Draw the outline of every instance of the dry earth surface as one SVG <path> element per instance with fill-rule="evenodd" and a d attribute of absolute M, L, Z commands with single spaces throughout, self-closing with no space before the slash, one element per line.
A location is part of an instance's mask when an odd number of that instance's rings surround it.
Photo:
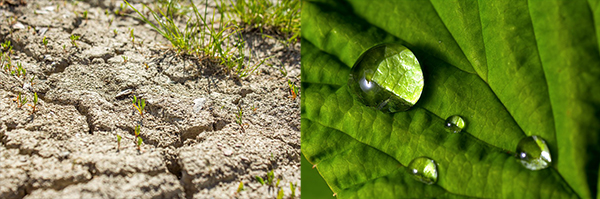
<path fill-rule="evenodd" d="M 27 71 L 26 79 L 17 78 L 4 70 L 0 71 L 0 198 L 276 198 L 277 190 L 258 183 L 254 176 L 266 177 L 268 171 L 273 170 L 287 199 L 291 193 L 289 182 L 297 184 L 296 195 L 300 196 L 300 99 L 291 97 L 287 82 L 290 80 L 299 86 L 300 68 L 300 43 L 288 46 L 279 41 L 251 32 L 244 33 L 247 50 L 253 54 L 252 65 L 265 58 L 273 56 L 252 75 L 241 79 L 224 71 L 224 66 L 190 56 L 178 55 L 167 47 L 168 41 L 134 15 L 116 16 L 113 12 L 122 2 L 97 0 L 74 3 L 70 1 L 27 1 L 27 5 L 11 5 L 5 2 L 0 9 L 0 42 L 11 41 L 13 46 L 12 63 L 20 62 Z M 20 92 L 31 101 L 35 92 L 40 96 L 35 113 L 28 105 L 19 108 L 14 100 Z M 146 112 L 143 117 L 136 111 L 131 101 L 134 94 L 147 100 Z M 139 124 L 143 141 L 141 154 L 134 143 L 134 127 Z M 243 111 L 243 127 L 234 121 L 240 107 Z M 81 36 L 75 48 L 68 37 L 73 34 Z M 88 10 L 88 19 L 77 18 L 75 11 L 80 14 Z M 117 151 L 117 133 L 123 137 L 119 151 Z M 129 28 L 134 28 L 135 45 L 129 36 Z M 245 191 L 236 193 L 241 180 L 244 184 Z M 44 36 L 48 38 L 47 50 L 42 43 Z M 208 3 L 209 10 L 215 10 L 215 3 Z M 140 1 L 134 1 L 134 6 L 141 8 Z M 199 2 L 199 9 L 204 10 L 205 5 Z M 280 69 L 289 72 L 285 77 Z M 28 79 L 34 76 L 32 85 Z M 105 15 L 107 8 L 112 14 Z M 115 21 L 109 26 L 111 17 Z"/>

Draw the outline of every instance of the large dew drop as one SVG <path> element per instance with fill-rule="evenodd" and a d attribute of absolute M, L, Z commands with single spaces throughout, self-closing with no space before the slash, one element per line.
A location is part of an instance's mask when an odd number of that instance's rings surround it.
<path fill-rule="evenodd" d="M 459 133 L 465 128 L 466 124 L 463 118 L 457 115 L 453 115 L 453 116 L 448 117 L 445 122 L 446 123 L 445 126 L 446 129 L 453 133 Z"/>
<path fill-rule="evenodd" d="M 365 105 L 374 107 L 385 112 L 392 112 L 405 111 L 412 107 L 417 102 L 421 95 L 424 84 L 422 71 L 419 63 L 414 54 L 407 48 L 400 44 L 390 43 L 375 46 L 363 53 L 353 67 L 349 77 L 349 87 Z"/>
<path fill-rule="evenodd" d="M 414 159 L 410 162 L 410 163 L 407 168 L 407 170 L 413 177 L 415 179 L 426 184 L 430 185 L 436 183 L 438 175 L 437 168 L 435 161 L 429 158 L 425 157 L 419 157 Z"/>
<path fill-rule="evenodd" d="M 517 159 L 520 161 L 523 166 L 531 170 L 538 170 L 543 169 L 549 167 L 551 162 L 551 158 L 550 151 L 545 141 L 541 137 L 535 136 L 528 137 L 522 138 L 517 147 L 516 154 Z"/>

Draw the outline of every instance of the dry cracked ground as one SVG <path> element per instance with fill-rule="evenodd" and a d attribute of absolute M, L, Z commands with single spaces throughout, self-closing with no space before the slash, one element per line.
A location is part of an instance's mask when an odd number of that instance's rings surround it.
<path fill-rule="evenodd" d="M 12 64 L 20 63 L 27 71 L 27 78 L 19 78 L 2 69 L 0 75 L 0 198 L 275 198 L 278 191 L 255 180 L 255 176 L 266 178 L 268 171 L 274 170 L 286 197 L 291 195 L 290 183 L 297 184 L 296 195 L 300 196 L 300 99 L 291 97 L 288 80 L 299 86 L 300 66 L 300 44 L 286 45 L 279 41 L 253 32 L 244 33 L 247 50 L 254 55 L 248 64 L 254 65 L 258 60 L 273 56 L 257 69 L 256 73 L 246 78 L 236 78 L 234 74 L 225 72 L 223 66 L 205 60 L 183 55 L 178 55 L 167 47 L 168 41 L 133 15 L 116 16 L 113 12 L 122 2 L 97 0 L 84 2 L 44 1 L 27 1 L 25 5 L 15 1 L 5 1 L 0 10 L 0 42 L 10 41 L 13 46 Z M 20 92 L 28 98 L 30 105 L 35 92 L 40 98 L 33 115 L 31 106 L 25 105 L 19 108 L 15 100 Z M 134 108 L 131 100 L 134 95 L 147 100 L 146 112 L 142 117 Z M 141 137 L 144 142 L 139 153 L 134 140 L 134 127 L 141 124 Z M 81 36 L 75 48 L 69 38 L 72 34 Z M 235 122 L 240 107 L 243 112 L 241 125 Z M 88 10 L 88 20 L 76 16 L 75 11 L 81 14 Z M 136 43 L 132 43 L 129 32 L 134 27 Z M 244 182 L 244 191 L 237 193 L 239 182 Z M 123 137 L 117 153 L 117 134 Z M 48 38 L 47 48 L 41 43 L 44 36 Z M 215 7 L 209 3 L 208 7 L 211 11 Z M 199 5 L 199 10 L 204 10 L 204 5 Z M 133 5 L 142 8 L 138 2 Z M 107 9 L 112 13 L 105 15 Z"/>

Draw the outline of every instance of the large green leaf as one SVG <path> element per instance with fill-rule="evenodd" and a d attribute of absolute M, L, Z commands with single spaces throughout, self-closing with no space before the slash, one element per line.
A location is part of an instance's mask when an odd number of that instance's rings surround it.
<path fill-rule="evenodd" d="M 600 56 L 596 31 L 600 26 L 600 4 L 597 0 L 581 1 L 543 1 L 539 0 L 483 1 L 449 1 L 445 0 L 415 1 L 380 0 L 375 2 L 360 0 L 333 1 L 303 2 L 302 77 L 302 153 L 317 169 L 334 193 L 343 198 L 373 198 L 383 196 L 394 198 L 434 197 L 529 198 L 599 198 L 600 140 Z M 388 42 L 399 42 L 410 48 L 421 62 L 425 80 L 425 86 L 420 100 L 410 111 L 393 114 L 386 114 L 364 105 L 348 90 L 347 75 L 359 56 L 372 46 Z M 545 139 L 552 152 L 552 167 L 536 171 L 526 169 L 516 160 L 513 152 L 521 138 L 537 134 Z M 405 168 L 411 160 L 425 155 L 438 163 L 439 176 L 437 184 L 427 185 L 411 179 Z M 466 119 L 467 127 L 459 134 L 450 134 L 443 129 L 444 119 L 452 115 L 459 115 Z"/>

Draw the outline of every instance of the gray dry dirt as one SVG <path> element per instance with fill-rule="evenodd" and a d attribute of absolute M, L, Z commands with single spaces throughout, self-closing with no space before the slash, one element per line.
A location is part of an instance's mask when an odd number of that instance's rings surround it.
<path fill-rule="evenodd" d="M 133 15 L 117 17 L 112 11 L 122 2 L 97 0 L 76 3 L 60 1 L 27 1 L 26 5 L 5 5 L 0 8 L 0 42 L 11 41 L 14 47 L 12 63 L 20 62 L 27 71 L 27 79 L 35 76 L 32 84 L 0 70 L 0 198 L 275 198 L 278 190 L 258 183 L 254 176 L 266 177 L 268 171 L 273 170 L 286 197 L 291 196 L 290 183 L 297 184 L 296 195 L 300 196 L 300 97 L 292 99 L 287 83 L 288 79 L 299 86 L 300 66 L 300 43 L 288 46 L 277 40 L 261 36 L 257 33 L 245 32 L 246 46 L 253 55 L 250 65 L 254 65 L 258 60 L 273 56 L 249 77 L 240 79 L 224 71 L 224 66 L 190 56 L 178 55 L 167 47 L 168 41 Z M 40 96 L 36 112 L 31 114 L 32 106 L 18 107 L 14 100 L 20 92 L 32 102 L 34 91 Z M 143 117 L 134 109 L 131 101 L 134 94 L 147 100 L 146 112 Z M 141 124 L 142 152 L 138 153 L 134 140 L 134 126 Z M 69 38 L 70 34 L 81 35 L 77 48 L 72 46 Z M 235 122 L 239 107 L 243 110 L 242 127 Z M 89 11 L 87 20 L 76 17 L 74 11 L 81 13 Z M 135 44 L 130 40 L 128 28 L 134 28 Z M 116 135 L 122 135 L 121 147 L 118 153 Z M 41 42 L 45 35 L 49 40 L 47 50 Z M 236 193 L 241 180 L 244 184 L 244 191 Z M 111 10 L 111 15 L 105 15 L 105 9 Z M 285 77 L 280 69 L 289 71 Z M 141 4 L 137 1 L 134 6 L 141 8 Z M 110 17 L 115 21 L 109 26 Z M 122 56 L 130 58 L 126 63 Z M 209 11 L 215 8 L 209 4 Z"/>

